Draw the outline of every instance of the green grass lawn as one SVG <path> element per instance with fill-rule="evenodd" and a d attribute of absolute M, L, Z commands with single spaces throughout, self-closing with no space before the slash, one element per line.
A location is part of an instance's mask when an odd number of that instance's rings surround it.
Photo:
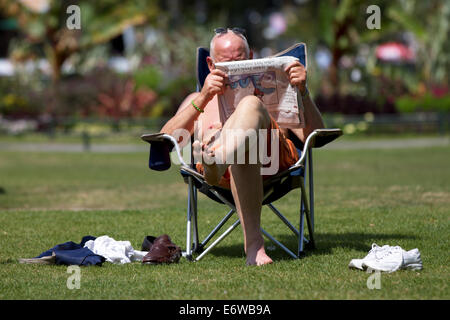
<path fill-rule="evenodd" d="M 123 265 L 104 263 L 102 267 L 82 267 L 80 290 L 68 290 L 67 285 L 67 266 L 19 265 L 18 258 L 31 258 L 59 243 L 70 241 L 79 242 L 84 235 L 108 235 L 117 240 L 128 240 L 138 250 L 145 236 L 168 233 L 176 244 L 185 247 L 186 187 L 176 167 L 166 172 L 152 172 L 147 167 L 148 154 L 144 153 L 76 153 L 0 152 L 0 299 L 293 299 L 450 299 L 449 276 L 450 148 L 433 147 L 425 149 L 377 150 L 316 150 L 315 155 L 316 217 L 316 249 L 300 260 L 293 260 L 267 242 L 268 252 L 276 263 L 262 267 L 246 267 L 240 226 L 200 262 L 192 263 L 182 258 L 178 264 L 151 266 L 134 263 Z M 420 248 L 424 269 L 420 271 L 401 270 L 390 274 L 381 273 L 381 289 L 369 290 L 366 284 L 370 274 L 348 268 L 349 260 L 366 256 L 373 242 L 380 244 L 399 245 L 405 249 Z M 226 208 L 207 200 L 200 195 L 200 234 L 205 235 L 207 226 L 217 222 Z M 295 249 L 295 240 L 288 238 L 290 231 L 276 221 L 268 209 L 263 210 L 263 222 L 266 229 Z M 294 220 L 298 203 L 298 189 L 278 202 L 278 207 Z"/>

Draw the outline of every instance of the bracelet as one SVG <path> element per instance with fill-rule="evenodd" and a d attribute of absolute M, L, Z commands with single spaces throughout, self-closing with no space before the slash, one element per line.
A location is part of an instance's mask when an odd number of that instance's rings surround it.
<path fill-rule="evenodd" d="M 194 108 L 198 111 L 202 113 L 205 111 L 196 106 L 196 103 L 195 105 L 194 100 L 192 100 L 191 103 Z"/>

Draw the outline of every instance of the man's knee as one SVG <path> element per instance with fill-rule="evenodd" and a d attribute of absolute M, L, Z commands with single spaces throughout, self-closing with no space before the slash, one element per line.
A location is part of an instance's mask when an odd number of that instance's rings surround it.
<path fill-rule="evenodd" d="M 259 98 L 255 96 L 250 95 L 241 99 L 241 100 L 236 108 L 236 111 L 243 116 L 248 117 L 260 117 L 263 121 L 265 125 L 262 127 L 268 128 L 270 124 L 270 117 L 268 112 L 264 104 Z"/>
<path fill-rule="evenodd" d="M 251 95 L 243 97 L 237 106 L 236 109 L 240 109 L 240 111 L 244 111 L 251 112 L 249 111 L 258 112 L 264 112 L 265 108 L 263 103 L 258 97 Z"/>

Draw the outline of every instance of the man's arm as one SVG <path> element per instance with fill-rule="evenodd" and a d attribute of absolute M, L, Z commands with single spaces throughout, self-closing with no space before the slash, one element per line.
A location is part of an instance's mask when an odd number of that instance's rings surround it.
<path fill-rule="evenodd" d="M 314 102 L 308 93 L 303 97 L 301 98 L 303 103 L 304 109 L 305 127 L 297 129 L 289 129 L 303 142 L 305 142 L 307 137 L 316 129 L 321 129 L 325 127 L 321 114 L 319 110 Z"/>
<path fill-rule="evenodd" d="M 297 129 L 290 129 L 303 143 L 310 133 L 316 129 L 320 129 L 325 127 L 321 114 L 313 100 L 312 100 L 306 87 L 307 72 L 303 65 L 297 61 L 289 65 L 285 70 L 288 74 L 291 84 L 297 87 L 300 93 L 304 108 L 305 127 Z"/>
<path fill-rule="evenodd" d="M 202 89 L 200 93 L 192 93 L 183 101 L 174 117 L 171 118 L 163 127 L 160 132 L 172 135 L 174 131 L 181 128 L 187 130 L 192 134 L 194 130 L 194 124 L 201 112 L 194 107 L 192 103 L 202 111 L 217 93 L 223 93 L 223 82 L 226 75 L 223 71 L 214 68 L 206 78 Z"/>
<path fill-rule="evenodd" d="M 182 128 L 188 131 L 192 134 L 195 121 L 196 121 L 200 114 L 191 104 L 192 100 L 193 101 L 198 103 L 198 99 L 199 93 L 197 92 L 191 94 L 187 96 L 180 106 L 177 112 L 163 127 L 160 131 L 162 133 L 166 133 L 173 136 L 174 131 L 178 129 Z M 197 106 L 200 104 L 196 104 Z"/>

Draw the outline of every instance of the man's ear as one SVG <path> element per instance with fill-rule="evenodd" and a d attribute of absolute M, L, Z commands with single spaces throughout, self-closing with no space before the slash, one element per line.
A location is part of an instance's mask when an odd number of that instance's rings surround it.
<path fill-rule="evenodd" d="M 211 71 L 215 69 L 215 66 L 213 60 L 209 55 L 206 59 L 206 61 L 208 65 L 209 70 Z"/>
<path fill-rule="evenodd" d="M 252 59 L 253 59 L 253 52 L 251 49 L 249 52 L 249 60 Z"/>

